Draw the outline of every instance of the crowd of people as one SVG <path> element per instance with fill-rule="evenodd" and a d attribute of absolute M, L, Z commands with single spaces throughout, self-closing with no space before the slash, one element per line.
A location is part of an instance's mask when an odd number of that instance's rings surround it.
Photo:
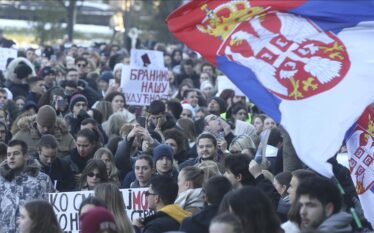
<path fill-rule="evenodd" d="M 7 68 L 0 75 L 0 203 L 0 232 L 9 233 L 62 232 L 52 207 L 47 201 L 48 193 L 87 190 L 93 190 L 95 195 L 84 200 L 79 209 L 81 233 L 107 233 L 153 233 L 175 231 L 190 233 L 235 233 L 362 232 L 372 229 L 364 217 L 348 169 L 331 159 L 336 179 L 332 181 L 317 174 L 303 165 L 297 156 L 287 132 L 272 119 L 263 113 L 244 96 L 237 95 L 234 90 L 226 89 L 217 94 L 217 69 L 194 53 L 180 45 L 168 45 L 161 43 L 148 43 L 151 47 L 144 48 L 164 52 L 164 65 L 169 69 L 170 98 L 152 101 L 148 107 L 127 105 L 121 84 L 121 74 L 124 65 L 129 63 L 129 52 L 117 45 L 97 44 L 87 48 L 76 45 L 44 46 L 37 50 L 32 48 L 18 49 L 18 58 L 8 60 Z M 146 195 L 148 206 L 155 214 L 142 218 L 130 220 L 125 211 L 121 188 L 148 188 Z"/>

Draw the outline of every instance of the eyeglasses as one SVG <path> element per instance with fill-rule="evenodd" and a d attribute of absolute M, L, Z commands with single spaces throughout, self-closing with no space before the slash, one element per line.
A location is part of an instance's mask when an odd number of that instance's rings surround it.
<path fill-rule="evenodd" d="M 78 63 L 77 66 L 80 67 L 86 67 L 86 64 Z"/>
<path fill-rule="evenodd" d="M 146 198 L 147 197 L 151 195 L 157 195 L 159 194 L 148 192 L 150 191 L 146 191 L 145 194 Z"/>
<path fill-rule="evenodd" d="M 101 177 L 100 173 L 97 173 L 91 172 L 86 175 L 89 177 L 94 177 L 95 176 L 97 178 L 101 178 Z"/>

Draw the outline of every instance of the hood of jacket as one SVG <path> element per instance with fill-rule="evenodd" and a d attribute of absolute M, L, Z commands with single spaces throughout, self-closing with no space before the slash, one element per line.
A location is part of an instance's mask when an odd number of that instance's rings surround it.
<path fill-rule="evenodd" d="M 352 232 L 352 228 L 350 224 L 352 220 L 352 216 L 349 214 L 345 212 L 339 212 L 335 214 L 334 214 L 329 217 L 318 227 L 318 231 L 322 232 L 335 233 L 350 233 Z"/>
<path fill-rule="evenodd" d="M 35 114 L 31 116 L 26 116 L 22 117 L 16 122 L 16 126 L 17 126 L 14 130 L 13 135 L 14 135 L 19 131 L 31 131 L 36 130 L 36 114 Z M 69 129 L 67 124 L 63 118 L 57 116 L 56 120 L 54 132 L 54 135 L 57 139 L 60 133 L 60 136 L 69 132 Z"/>
<path fill-rule="evenodd" d="M 185 218 L 191 216 L 191 213 L 182 209 L 181 207 L 175 204 L 170 204 L 172 205 L 167 205 L 159 210 L 161 212 L 166 214 L 177 221 L 180 224 L 183 220 Z"/>
<path fill-rule="evenodd" d="M 13 180 L 16 176 L 23 173 L 29 176 L 33 176 L 33 177 L 37 176 L 40 170 L 40 165 L 34 158 L 27 160 L 26 163 L 25 167 L 21 170 L 14 170 L 9 167 L 6 160 L 1 163 L 0 166 L 0 175 L 3 177 L 8 181 L 9 181 Z"/>
<path fill-rule="evenodd" d="M 14 71 L 17 66 L 20 62 L 24 62 L 25 64 L 31 68 L 32 72 L 32 76 L 36 76 L 35 68 L 33 64 L 27 59 L 22 57 L 18 57 L 18 58 L 13 59 L 9 64 L 4 75 L 4 76 L 6 80 L 10 80 L 12 75 L 14 74 Z"/>

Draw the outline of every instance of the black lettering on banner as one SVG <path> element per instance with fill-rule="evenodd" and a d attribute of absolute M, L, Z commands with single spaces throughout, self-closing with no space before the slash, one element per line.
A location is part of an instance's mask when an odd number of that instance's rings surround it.
<path fill-rule="evenodd" d="M 142 216 L 142 212 L 144 211 L 140 210 L 136 210 L 132 211 L 130 219 L 133 220 L 139 218 L 143 217 Z"/>
<path fill-rule="evenodd" d="M 76 230 L 78 231 L 79 230 L 78 219 L 79 221 L 78 213 L 70 213 L 70 229 L 72 230 Z"/>
<path fill-rule="evenodd" d="M 53 207 L 54 211 L 56 212 L 60 212 L 60 210 L 56 204 L 56 202 L 58 194 L 54 193 L 50 193 L 52 194 L 49 194 L 49 201 Z"/>
<path fill-rule="evenodd" d="M 61 211 L 65 212 L 68 208 L 68 198 L 67 194 L 63 193 L 62 193 L 60 197 L 59 204 Z"/>
<path fill-rule="evenodd" d="M 129 193 L 128 198 L 128 206 L 127 204 L 126 209 L 131 209 L 132 207 L 132 190 L 130 189 L 129 188 L 128 195 Z"/>
<path fill-rule="evenodd" d="M 58 218 L 59 224 L 62 230 L 65 230 L 67 226 L 68 222 L 67 223 L 67 218 L 66 214 L 61 214 Z"/>

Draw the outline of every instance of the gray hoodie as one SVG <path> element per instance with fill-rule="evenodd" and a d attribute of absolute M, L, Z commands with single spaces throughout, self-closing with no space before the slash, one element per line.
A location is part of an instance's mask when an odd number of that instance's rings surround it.
<path fill-rule="evenodd" d="M 349 233 L 353 232 L 350 223 L 352 220 L 352 216 L 349 214 L 345 212 L 339 212 L 337 213 L 332 215 L 323 222 L 322 223 L 318 228 L 318 232 L 338 233 Z"/>

